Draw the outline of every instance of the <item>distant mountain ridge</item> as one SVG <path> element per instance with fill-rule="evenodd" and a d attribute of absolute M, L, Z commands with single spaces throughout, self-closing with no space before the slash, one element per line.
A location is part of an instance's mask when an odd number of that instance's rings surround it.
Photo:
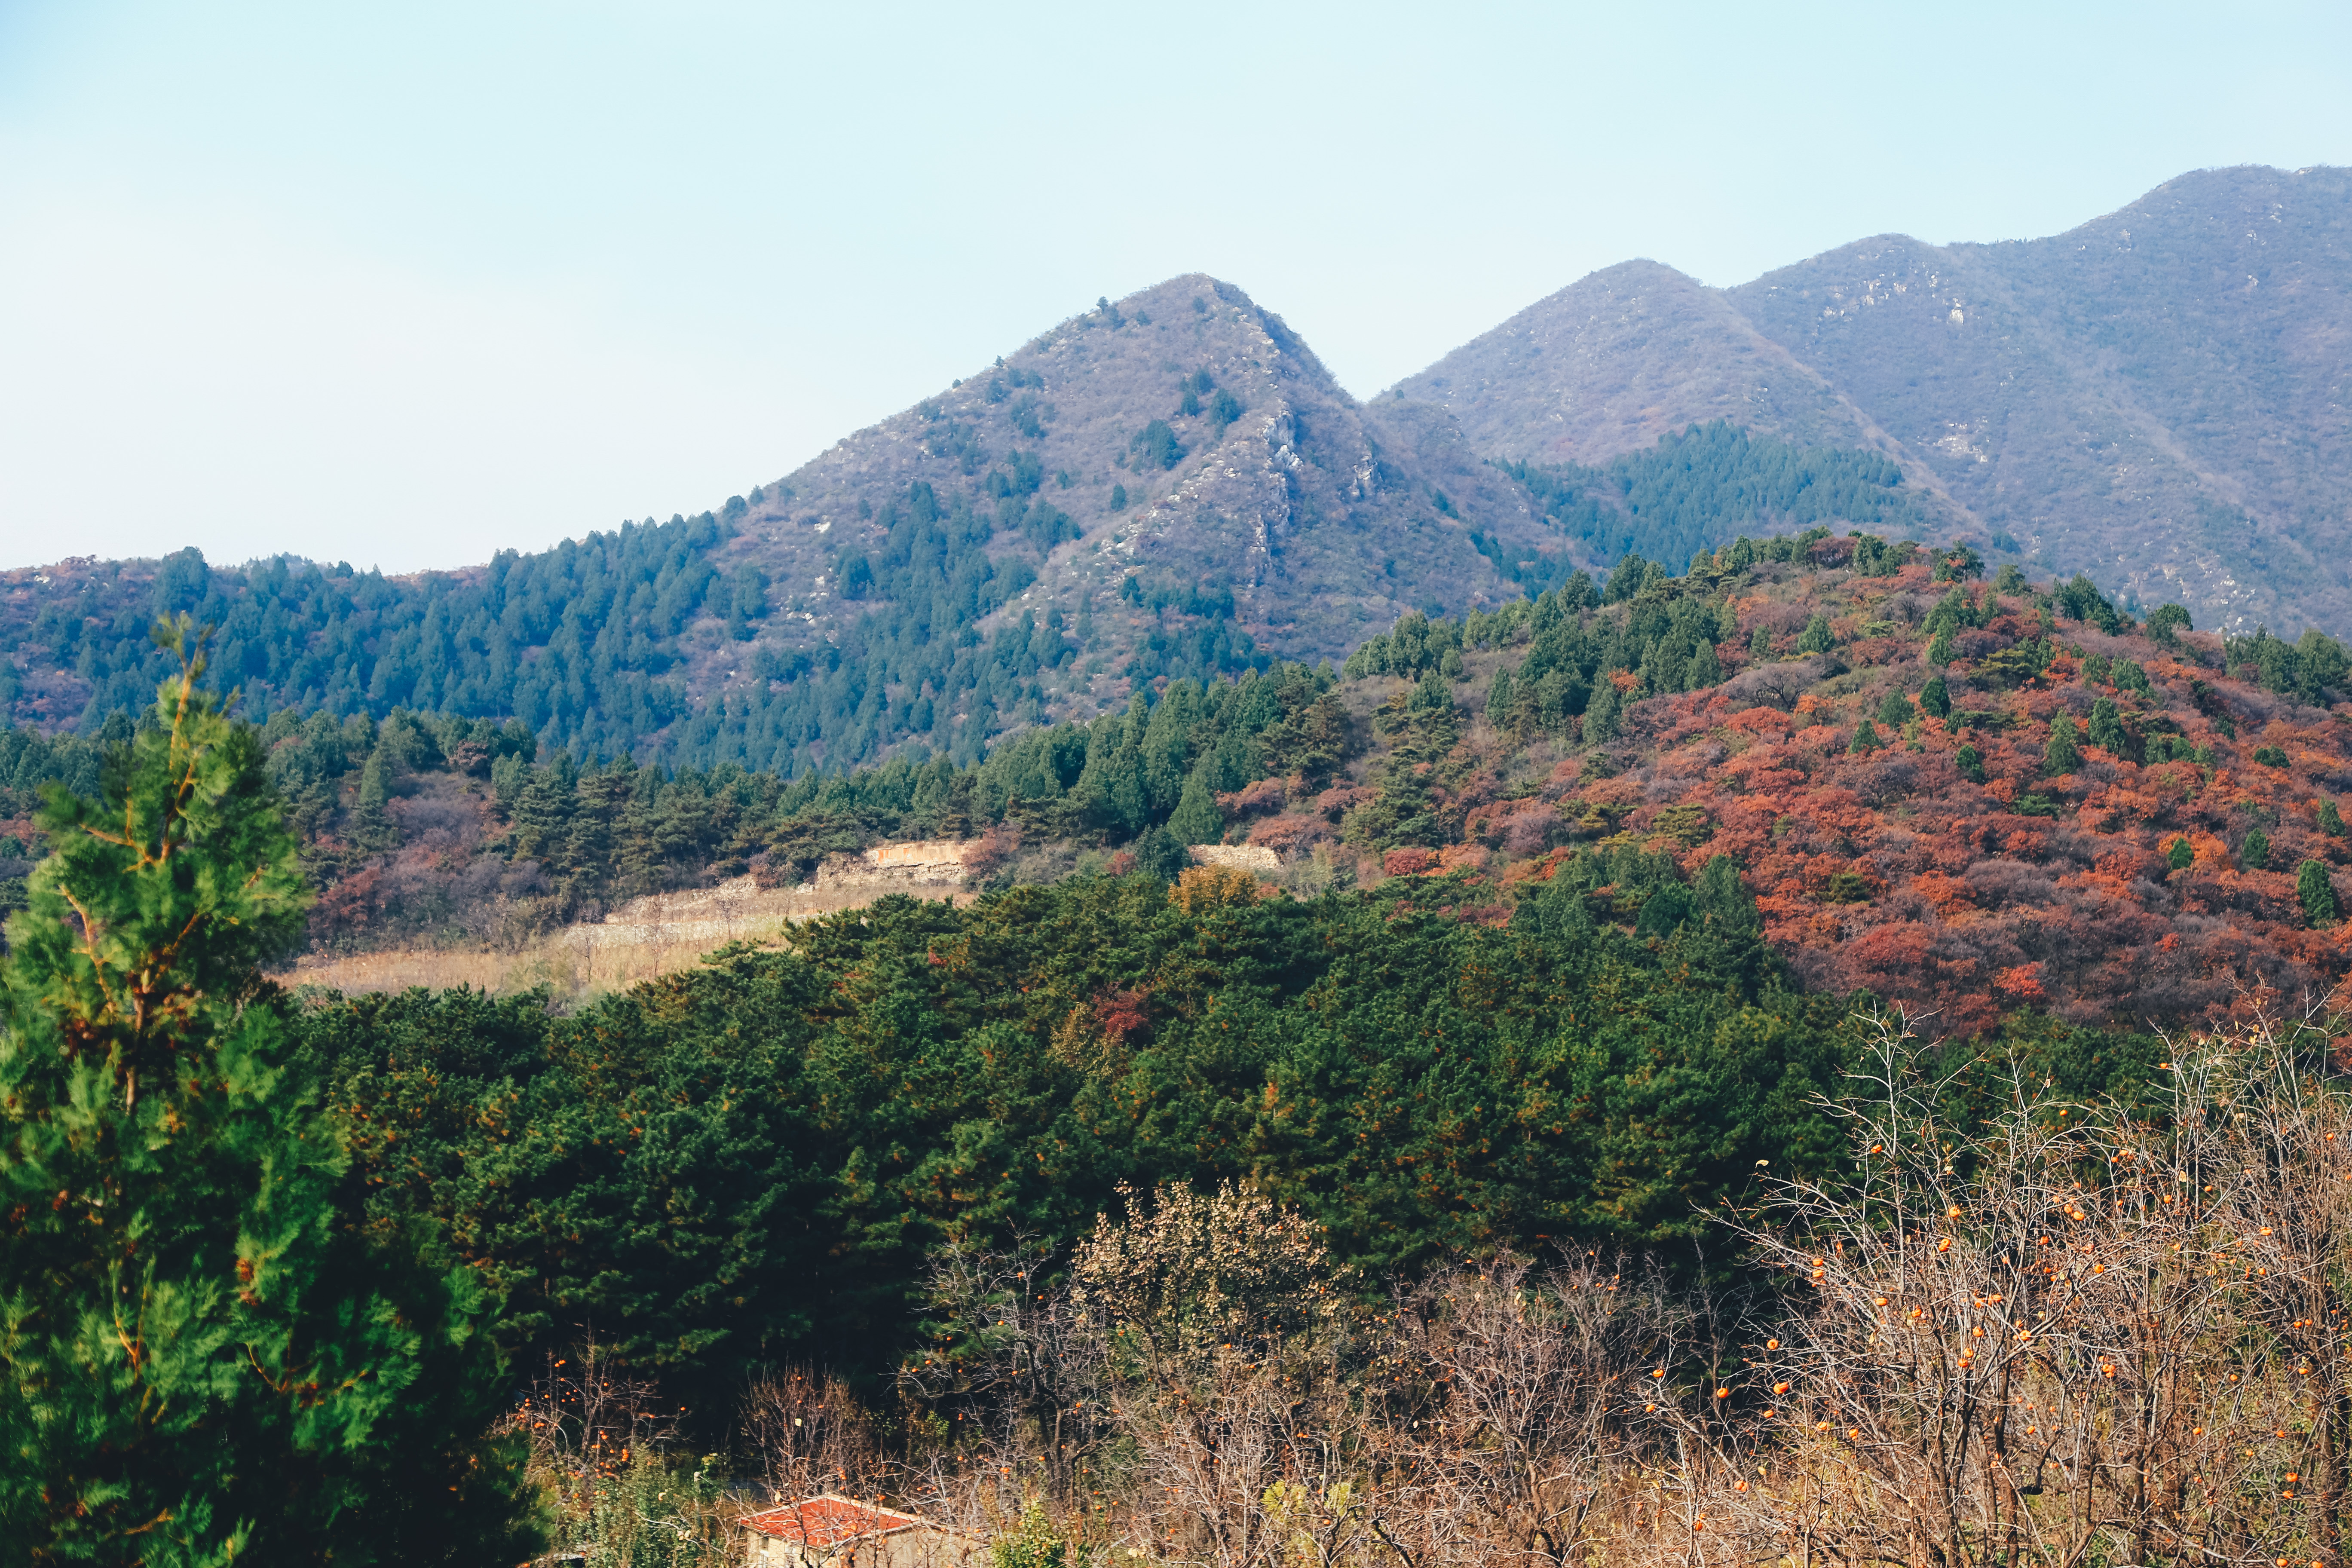
<path fill-rule="evenodd" d="M 520 723 L 540 743 L 589 755 L 803 773 L 927 752 L 969 764 L 1007 733 L 1118 709 L 1139 686 L 1339 657 L 1410 610 L 1466 615 L 1640 555 L 1671 569 L 1740 533 L 1818 525 L 1979 545 L 2094 579 L 2133 611 L 2177 598 L 2211 629 L 2352 627 L 2352 459 L 2343 440 L 2352 319 L 2345 172 L 2240 170 L 2185 176 L 2121 212 L 2051 240 L 1937 247 L 1897 237 L 1864 241 L 1729 290 L 1709 289 L 1655 262 L 1629 262 L 1581 279 L 1370 402 L 1354 400 L 1280 318 L 1227 282 L 1190 274 L 1082 312 L 788 474 L 703 511 L 640 522 L 461 571 L 394 578 L 289 559 L 215 568 L 195 553 L 0 573 L 0 721 L 88 733 L 143 707 L 164 662 L 144 636 L 155 615 L 185 613 L 215 628 L 215 671 L 255 715 L 416 711 Z"/>
<path fill-rule="evenodd" d="M 588 753 L 799 771 L 871 762 L 909 746 L 975 761 L 996 734 L 1053 718 L 1090 717 L 1123 703 L 1136 684 L 1339 656 L 1410 609 L 1466 614 L 1598 563 L 1543 512 L 1522 486 L 1474 454 L 1441 410 L 1361 407 L 1284 324 L 1231 285 L 1192 274 L 1085 312 L 779 479 L 698 514 L 624 525 L 529 556 L 504 552 L 487 566 L 398 579 L 288 558 L 216 569 L 192 550 L 155 562 L 78 561 L 0 574 L 0 720 L 96 734 L 109 715 L 142 709 L 166 661 L 145 637 L 154 616 L 185 613 L 214 627 L 216 678 L 245 691 L 247 710 L 386 715 L 398 709 L 521 721 L 541 742 Z"/>
<path fill-rule="evenodd" d="M 247 712 L 386 717 L 402 710 L 518 723 L 541 744 L 577 754 L 804 773 L 925 752 L 971 764 L 1007 732 L 1121 709 L 1138 687 L 1340 657 L 1409 611 L 1465 615 L 1592 574 L 1630 551 L 1682 559 L 1745 528 L 1826 522 L 1935 531 L 1941 522 L 1879 454 L 1796 447 L 1719 423 L 1597 468 L 1516 471 L 1480 458 L 1448 412 L 1427 404 L 1358 405 L 1284 324 L 1230 285 L 1190 275 L 1086 312 L 790 474 L 697 515 L 626 524 L 530 556 L 505 551 L 486 566 L 397 579 L 287 558 L 216 569 L 192 549 L 152 562 L 79 561 L 0 574 L 0 719 L 89 734 L 141 710 L 169 661 L 145 637 L 154 616 L 184 614 L 214 628 L 215 679 L 243 692 Z"/>
<path fill-rule="evenodd" d="M 1895 235 L 1863 240 L 1727 290 L 1708 289 L 1657 263 L 1632 262 L 1588 276 L 1391 388 L 1387 401 L 1431 401 L 1454 414 L 1472 445 L 1489 458 L 1593 465 L 1686 426 L 1719 417 L 1801 444 L 1882 450 L 1980 537 L 2006 541 L 2058 574 L 2084 571 L 2137 603 L 2179 600 L 2214 626 L 2352 629 L 2352 171 L 2242 168 L 2184 174 L 2119 211 L 2049 239 L 1937 247 Z"/>

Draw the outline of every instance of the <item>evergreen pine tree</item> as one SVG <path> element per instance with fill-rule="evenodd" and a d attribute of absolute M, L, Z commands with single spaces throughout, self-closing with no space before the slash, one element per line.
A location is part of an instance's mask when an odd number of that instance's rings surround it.
<path fill-rule="evenodd" d="M 1582 737 L 1586 745 L 1598 745 L 1614 737 L 1618 731 L 1619 694 L 1613 682 L 1604 679 L 1598 682 L 1582 718 Z"/>
<path fill-rule="evenodd" d="M 1881 702 L 1876 716 L 1879 722 L 1898 727 L 1908 723 L 1918 715 L 1910 699 L 1899 690 L 1890 689 Z"/>
<path fill-rule="evenodd" d="M 1514 679 L 1511 669 L 1498 664 L 1490 680 L 1486 701 L 1485 711 L 1487 721 L 1499 728 L 1507 721 L 1514 693 Z"/>
<path fill-rule="evenodd" d="M 1957 647 L 1950 628 L 1946 626 L 1938 629 L 1932 639 L 1926 656 L 1929 663 L 1939 668 L 1948 667 L 1957 658 Z"/>
<path fill-rule="evenodd" d="M 370 755 L 362 771 L 355 805 L 351 816 L 350 839 L 357 847 L 370 851 L 383 851 L 396 847 L 399 836 L 388 812 L 390 765 L 381 744 Z"/>
<path fill-rule="evenodd" d="M 147 730 L 115 763 L 94 801 L 51 787 L 40 821 L 57 852 L 35 871 L 0 982 L 0 1511 L 12 1553 L 40 1561 L 173 1565 L 514 1562 L 536 1548 L 516 1450 L 484 1436 L 503 1399 L 499 1353 L 480 1330 L 488 1310 L 471 1275 L 435 1264 L 412 1237 L 360 1231 L 337 1214 L 344 1143 L 293 1058 L 281 999 L 257 969 L 299 930 L 302 896 L 294 847 L 275 809 L 256 731 L 230 722 L 204 691 L 184 621 L 158 634 L 184 660 Z"/>
<path fill-rule="evenodd" d="M 2324 862 L 2315 859 L 2305 859 L 2297 868 L 2297 892 L 2309 925 L 2315 929 L 2332 923 L 2337 917 L 2337 905 L 2327 867 Z"/>
<path fill-rule="evenodd" d="M 2258 827 L 2249 830 L 2241 843 L 2240 859 L 2242 866 L 2249 869 L 2262 869 L 2266 866 L 2271 844 L 2266 834 Z"/>
<path fill-rule="evenodd" d="M 1854 754 L 1864 754 L 1884 746 L 1885 742 L 1870 718 L 1864 717 L 1858 725 L 1850 742 L 1850 752 Z"/>
<path fill-rule="evenodd" d="M 1164 827 L 1154 826 L 1139 836 L 1132 845 L 1136 870 L 1164 882 L 1174 882 L 1189 863 L 1186 847 Z"/>
<path fill-rule="evenodd" d="M 2126 738 L 2116 705 L 2112 700 L 2101 696 L 2094 703 L 2087 728 L 2087 736 L 2091 744 L 2110 752 L 2119 753 L 2125 749 Z"/>
<path fill-rule="evenodd" d="M 2187 837 L 2177 837 L 2172 842 L 2167 853 L 2168 864 L 2173 871 L 2183 871 L 2190 868 L 2194 862 L 2194 850 Z"/>
<path fill-rule="evenodd" d="M 1951 709 L 1948 683 L 1941 674 L 1930 678 L 1926 683 L 1920 695 L 1920 705 L 1925 711 L 1938 718 L 1948 718 Z"/>
<path fill-rule="evenodd" d="M 2042 763 L 2045 773 L 2062 774 L 2073 772 L 2081 763 L 2080 752 L 2074 737 L 2074 725 L 2071 715 L 2062 712 L 2053 717 Z"/>
<path fill-rule="evenodd" d="M 1205 765 L 1195 767 L 1185 782 L 1178 805 L 1168 821 L 1168 830 L 1181 845 L 1214 844 L 1221 839 L 1224 822 L 1205 776 Z"/>
<path fill-rule="evenodd" d="M 1834 637 L 1828 619 L 1817 612 L 1809 620 L 1798 641 L 1799 651 L 1808 654 L 1827 653 L 1834 645 Z"/>
<path fill-rule="evenodd" d="M 2347 826 L 2338 808 L 2332 800 L 2323 800 L 2318 810 L 2318 823 L 2323 831 L 2331 836 L 2341 837 L 2346 836 Z"/>
<path fill-rule="evenodd" d="M 510 842 L 512 857 L 518 860 L 536 860 L 547 863 L 551 870 L 560 863 L 567 842 L 569 823 L 573 809 L 572 779 L 564 753 L 559 752 L 556 764 L 527 773 L 509 810 L 513 831 Z"/>
<path fill-rule="evenodd" d="M 1759 624 L 1751 634 L 1748 649 L 1751 659 L 1757 662 L 1762 662 L 1771 658 L 1772 638 L 1769 629 Z"/>

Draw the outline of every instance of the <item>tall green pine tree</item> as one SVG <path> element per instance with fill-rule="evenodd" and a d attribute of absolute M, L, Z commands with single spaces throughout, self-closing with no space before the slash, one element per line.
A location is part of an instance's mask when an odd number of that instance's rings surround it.
<path fill-rule="evenodd" d="M 0 981 L 0 1530 L 17 1561 L 133 1564 L 514 1563 L 537 1546 L 516 1450 L 485 1436 L 503 1400 L 500 1356 L 482 1331 L 489 1310 L 470 1275 L 436 1261 L 416 1237 L 360 1231 L 342 1219 L 335 1198 L 346 1146 L 293 1058 L 282 999 L 257 969 L 298 931 L 303 900 L 294 846 L 277 812 L 256 731 L 229 721 L 203 690 L 185 619 L 158 636 L 184 662 L 148 725 L 89 800 L 51 786 L 39 823 L 57 852 L 35 870 Z"/>
<path fill-rule="evenodd" d="M 1195 768 L 1185 782 L 1178 805 L 1168 821 L 1168 830 L 1182 845 L 1218 843 L 1223 830 L 1223 820 L 1205 776 L 1206 765 Z"/>

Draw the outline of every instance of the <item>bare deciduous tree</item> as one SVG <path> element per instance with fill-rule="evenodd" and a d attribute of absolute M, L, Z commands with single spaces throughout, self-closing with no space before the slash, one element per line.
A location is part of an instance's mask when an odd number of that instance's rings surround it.
<path fill-rule="evenodd" d="M 2267 1217 L 2312 1184 L 2326 1131 L 2305 1128 L 2321 1098 L 2297 1095 L 2292 1054 L 2268 1025 L 2184 1045 L 2161 1105 L 2075 1104 L 2011 1069 L 2000 1110 L 1983 1126 L 1955 1126 L 1899 1022 L 1882 1026 L 1871 1096 L 1840 1109 L 1853 1129 L 1856 1173 L 1849 1181 L 1777 1184 L 1760 1212 L 1730 1222 L 1788 1281 L 1793 1301 L 1747 1382 L 1741 1462 L 1755 1458 L 1753 1484 L 1719 1497 L 1716 1508 L 1752 1550 L 1778 1549 L 1796 1560 L 1984 1564 L 2263 1561 L 2302 1550 L 2327 1527 L 2274 1502 L 2317 1463 L 2297 1459 L 2295 1377 L 2316 1374 L 2288 1364 L 2279 1331 L 2328 1322 L 2327 1290 L 2311 1282 L 2345 1261 L 2343 1225 L 2293 1229 Z M 2289 1236 L 2301 1236 L 2299 1265 L 2285 1260 Z"/>

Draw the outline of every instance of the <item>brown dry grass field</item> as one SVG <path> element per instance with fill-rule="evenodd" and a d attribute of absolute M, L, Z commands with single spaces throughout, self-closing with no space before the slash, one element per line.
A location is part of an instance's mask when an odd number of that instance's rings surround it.
<path fill-rule="evenodd" d="M 492 994 L 509 994 L 544 985 L 559 1006 L 573 1006 L 663 974 L 692 967 L 711 951 L 740 940 L 777 945 L 791 925 L 868 903 L 890 890 L 968 903 L 971 895 L 943 885 L 832 889 L 820 891 L 757 889 L 747 877 L 712 889 L 635 899 L 598 922 L 577 924 L 530 943 L 516 946 L 402 947 L 342 955 L 306 955 L 272 977 L 289 987 L 313 986 L 349 994 L 463 986 Z"/>

